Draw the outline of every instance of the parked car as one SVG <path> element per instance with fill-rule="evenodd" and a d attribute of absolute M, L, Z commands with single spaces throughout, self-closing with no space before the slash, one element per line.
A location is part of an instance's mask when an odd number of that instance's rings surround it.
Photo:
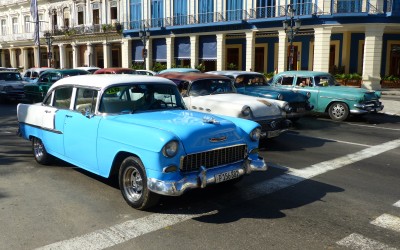
<path fill-rule="evenodd" d="M 150 70 L 146 70 L 136 69 L 136 74 L 143 75 L 153 76 L 157 74 L 156 72 Z"/>
<path fill-rule="evenodd" d="M 263 74 L 257 72 L 245 71 L 236 71 L 230 70 L 228 71 L 211 71 L 206 73 L 226 76 L 232 79 L 236 88 L 238 93 L 253 96 L 285 101 L 289 103 L 289 109 L 286 113 L 288 118 L 292 120 L 296 120 L 305 115 L 309 111 L 313 109 L 313 105 L 311 105 L 308 99 L 310 98 L 310 92 L 302 92 L 295 90 L 288 90 L 280 88 L 275 87 L 268 84 L 267 80 Z"/>
<path fill-rule="evenodd" d="M 187 73 L 191 72 L 195 72 L 200 73 L 201 71 L 197 69 L 187 68 L 168 68 L 170 69 L 166 69 L 159 72 L 157 73 L 160 74 L 172 72 Z"/>
<path fill-rule="evenodd" d="M 63 78 L 67 77 L 90 74 L 87 70 L 73 69 L 50 69 L 52 70 L 47 70 L 41 73 L 38 80 L 34 83 L 29 83 L 24 86 L 24 90 L 25 96 L 28 102 L 41 102 L 51 85 L 57 81 Z"/>
<path fill-rule="evenodd" d="M 74 69 L 78 69 L 85 70 L 91 73 L 92 74 L 96 71 L 100 69 L 99 67 L 91 66 L 84 66 L 82 67 L 77 67 Z"/>
<path fill-rule="evenodd" d="M 253 97 L 237 93 L 232 81 L 228 77 L 203 73 L 180 73 L 172 72 L 157 75 L 171 80 L 175 82 L 180 90 L 187 107 L 192 110 L 196 110 L 207 113 L 237 117 L 256 121 L 262 126 L 262 139 L 276 137 L 292 126 L 291 120 L 287 120 L 285 112 L 289 107 L 287 102 L 276 100 Z"/>
<path fill-rule="evenodd" d="M 128 205 L 138 209 L 145 209 L 157 203 L 159 195 L 178 196 L 189 190 L 223 182 L 233 182 L 254 171 L 265 171 L 267 167 L 264 161 L 258 154 L 258 147 L 260 128 L 258 124 L 247 120 L 188 111 L 175 84 L 167 79 L 148 76 L 120 75 L 109 75 L 105 76 L 90 75 L 61 79 L 52 86 L 44 99 L 43 103 L 31 104 L 19 104 L 17 108 L 20 136 L 31 141 L 35 160 L 41 164 L 47 164 L 56 157 L 103 177 L 118 177 L 121 192 Z"/>
<path fill-rule="evenodd" d="M 275 86 L 290 89 L 295 89 L 304 92 L 310 92 L 310 103 L 315 106 L 313 112 L 324 113 L 328 113 L 332 120 L 342 121 L 348 118 L 350 114 L 356 115 L 360 115 L 372 112 L 377 112 L 382 110 L 385 106 L 378 100 L 381 96 L 381 92 L 359 88 L 340 86 L 332 75 L 326 72 L 306 71 L 285 71 L 274 76 L 270 83 Z"/>
<path fill-rule="evenodd" d="M 24 83 L 23 81 L 20 73 L 15 71 L 0 71 L 0 102 L 2 103 L 4 102 L 13 100 L 20 101 L 24 100 L 25 97 L 24 92 Z"/>
<path fill-rule="evenodd" d="M 137 74 L 136 71 L 136 70 L 129 68 L 121 68 L 116 67 L 112 68 L 106 68 L 100 69 L 94 72 L 93 74 Z"/>
<path fill-rule="evenodd" d="M 45 71 L 47 70 L 54 69 L 52 68 L 30 68 L 26 70 L 22 75 L 23 80 L 30 83 L 35 83 L 38 79 L 40 74 Z"/>

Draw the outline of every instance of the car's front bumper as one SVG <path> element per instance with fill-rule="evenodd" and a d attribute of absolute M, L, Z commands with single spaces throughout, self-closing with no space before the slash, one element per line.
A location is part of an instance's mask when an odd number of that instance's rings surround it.
<path fill-rule="evenodd" d="M 267 171 L 267 166 L 263 158 L 259 157 L 257 159 L 253 159 L 247 158 L 245 161 L 234 164 L 227 166 L 220 167 L 208 169 L 201 167 L 199 171 L 188 173 L 184 175 L 184 177 L 179 180 L 173 181 L 166 181 L 160 180 L 153 178 L 148 178 L 147 181 L 148 188 L 153 192 L 163 195 L 172 196 L 179 196 L 189 190 L 199 188 L 203 188 L 211 184 L 215 184 L 216 182 L 215 176 L 219 174 L 225 173 L 234 170 L 238 170 L 240 176 L 256 171 Z"/>
<path fill-rule="evenodd" d="M 380 102 L 373 104 L 354 104 L 354 108 L 350 110 L 350 113 L 353 114 L 357 115 L 358 114 L 364 114 L 374 112 L 382 111 L 384 107 L 384 105 Z"/>

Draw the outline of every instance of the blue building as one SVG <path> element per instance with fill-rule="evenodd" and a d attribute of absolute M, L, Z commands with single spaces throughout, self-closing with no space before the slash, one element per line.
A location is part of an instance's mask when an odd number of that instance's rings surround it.
<path fill-rule="evenodd" d="M 288 69 L 299 70 L 309 70 L 350 73 L 357 73 L 363 76 L 363 87 L 378 89 L 381 76 L 392 75 L 400 76 L 400 1 L 396 0 L 200 0 L 193 1 L 184 0 L 130 0 L 128 12 L 129 21 L 124 24 L 124 37 L 129 40 L 123 60 L 135 64 L 145 64 L 147 68 L 152 68 L 155 63 L 165 63 L 167 67 L 184 66 L 196 67 L 200 64 L 205 65 L 205 71 L 230 69 L 251 70 L 262 72 L 284 71 Z M 144 41 L 146 46 L 146 59 L 143 58 Z"/>

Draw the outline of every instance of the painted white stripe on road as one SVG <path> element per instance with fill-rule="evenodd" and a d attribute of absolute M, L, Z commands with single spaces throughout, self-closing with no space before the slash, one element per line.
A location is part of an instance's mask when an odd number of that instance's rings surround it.
<path fill-rule="evenodd" d="M 400 232 L 400 219 L 399 217 L 388 214 L 384 214 L 380 216 L 370 223 L 372 224 L 380 227 L 398 232 Z"/>
<path fill-rule="evenodd" d="M 350 123 L 346 123 L 349 125 L 356 126 L 365 127 L 377 129 L 389 130 L 394 131 L 400 131 L 400 129 L 391 128 L 381 127 L 368 125 L 358 124 Z"/>
<path fill-rule="evenodd" d="M 334 139 L 319 137 L 311 136 L 299 135 L 301 134 L 288 133 L 288 134 L 301 137 L 314 138 L 324 140 L 335 142 L 337 142 L 347 144 L 360 146 L 365 147 L 371 147 L 372 145 L 363 144 L 351 142 L 338 140 Z"/>
<path fill-rule="evenodd" d="M 193 212 L 188 215 L 178 211 L 167 214 L 154 214 L 138 219 L 129 221 L 101 230 L 96 231 L 85 235 L 51 244 L 37 249 L 103 249 L 135 238 L 144 234 L 152 232 L 196 217 L 200 217 L 211 212 L 206 209 L 197 208 L 197 213 Z M 338 158 L 331 161 L 327 161 L 313 165 L 303 170 L 298 170 L 292 169 L 287 173 L 277 177 L 242 189 L 239 193 L 227 194 L 227 196 L 232 195 L 235 199 L 240 201 L 254 199 L 294 185 L 312 177 L 340 168 L 346 165 L 372 157 L 400 146 L 400 139 L 368 148 L 361 151 Z M 237 198 L 240 194 L 240 199 Z"/>
<path fill-rule="evenodd" d="M 400 199 L 399 201 L 393 204 L 393 206 L 398 207 L 400 208 Z"/>
<path fill-rule="evenodd" d="M 393 248 L 387 245 L 382 243 L 365 237 L 359 234 L 353 233 L 347 237 L 337 242 L 337 244 L 351 249 L 364 250 L 384 250 L 382 249 L 389 250 L 396 250 L 396 248 Z"/>

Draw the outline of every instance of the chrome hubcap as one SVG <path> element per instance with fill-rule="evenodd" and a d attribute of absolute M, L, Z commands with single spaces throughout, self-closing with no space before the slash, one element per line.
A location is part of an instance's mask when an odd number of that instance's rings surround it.
<path fill-rule="evenodd" d="M 335 105 L 334 105 L 332 109 L 332 113 L 336 118 L 340 118 L 344 116 L 346 111 L 345 112 L 345 107 L 344 109 L 343 105 L 337 104 Z"/>
<path fill-rule="evenodd" d="M 126 169 L 124 176 L 124 189 L 126 194 L 129 199 L 133 201 L 137 201 L 141 198 L 143 189 L 143 181 L 142 177 L 140 173 L 137 169 L 133 167 L 130 167 Z"/>
<path fill-rule="evenodd" d="M 35 156 L 37 159 L 41 159 L 43 157 L 44 151 L 44 147 L 40 140 L 35 140 L 34 143 L 34 152 Z"/>

